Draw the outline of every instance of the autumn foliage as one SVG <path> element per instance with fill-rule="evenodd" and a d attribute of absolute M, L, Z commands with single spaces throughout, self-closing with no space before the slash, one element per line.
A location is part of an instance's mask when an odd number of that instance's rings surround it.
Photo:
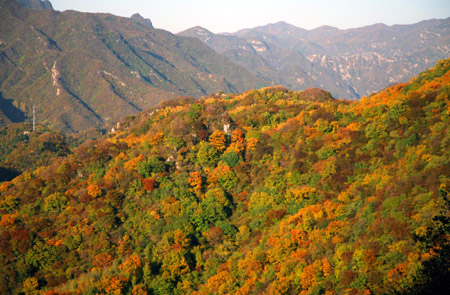
<path fill-rule="evenodd" d="M 11 181 L 0 183 L 0 294 L 336 294 L 437 294 L 448 286 L 450 242 L 450 168 L 450 60 L 445 60 L 407 83 L 394 86 L 357 102 L 334 99 L 321 90 L 292 92 L 279 86 L 233 95 L 214 95 L 202 100 L 173 100 L 124 122 L 122 130 L 95 141 L 88 141 L 64 153 L 52 162 L 30 167 Z M 58 138 L 46 135 L 47 142 L 59 142 Z"/>

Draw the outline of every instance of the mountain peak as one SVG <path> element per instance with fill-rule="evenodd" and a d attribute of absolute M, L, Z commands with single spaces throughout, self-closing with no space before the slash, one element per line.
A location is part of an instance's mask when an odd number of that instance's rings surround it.
<path fill-rule="evenodd" d="M 339 31 L 339 29 L 335 27 L 326 25 L 325 25 L 318 27 L 314 29 L 313 30 L 313 31 L 328 32 L 332 33 L 333 32 Z"/>
<path fill-rule="evenodd" d="M 330 93 L 322 89 L 312 87 L 314 88 L 308 88 L 301 92 L 300 97 L 302 99 L 308 99 L 316 101 L 321 101 L 332 100 L 334 99 Z"/>
<path fill-rule="evenodd" d="M 269 24 L 255 28 L 255 29 L 276 30 L 304 30 L 300 28 L 288 23 L 284 21 L 280 21 L 278 22 Z"/>
<path fill-rule="evenodd" d="M 130 18 L 141 24 L 150 28 L 154 28 L 150 19 L 142 17 L 139 13 L 134 13 Z"/>
<path fill-rule="evenodd" d="M 54 10 L 52 5 L 50 1 L 48 0 L 16 0 L 19 4 L 23 6 L 31 9 L 44 10 Z"/>
<path fill-rule="evenodd" d="M 195 37 L 199 38 L 203 40 L 204 37 L 210 37 L 214 35 L 212 32 L 203 27 L 199 26 L 195 26 L 184 31 L 178 33 L 178 35 L 190 37 Z"/>
<path fill-rule="evenodd" d="M 248 34 L 253 34 L 256 32 L 267 34 L 275 35 L 280 38 L 285 38 L 289 36 L 306 33 L 305 29 L 297 27 L 284 21 L 280 21 L 278 22 L 269 24 L 249 29 L 243 29 L 236 32 L 231 35 L 242 37 L 247 37 Z"/>
<path fill-rule="evenodd" d="M 287 27 L 287 26 L 290 27 L 294 26 L 290 24 L 285 21 L 281 21 L 274 23 L 268 25 L 270 26 L 276 26 Z"/>

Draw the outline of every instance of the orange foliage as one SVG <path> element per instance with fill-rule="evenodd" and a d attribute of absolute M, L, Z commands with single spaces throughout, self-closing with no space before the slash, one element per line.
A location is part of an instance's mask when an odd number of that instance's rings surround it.
<path fill-rule="evenodd" d="M 101 195 L 102 194 L 102 190 L 100 189 L 98 185 L 94 184 L 89 184 L 87 188 L 88 194 L 94 198 L 95 198 Z"/>
<path fill-rule="evenodd" d="M 0 224 L 2 231 L 0 251 L 8 265 L 20 268 L 14 261 L 27 258 L 40 259 L 42 246 L 50 253 L 61 253 L 61 261 L 68 261 L 68 266 L 43 258 L 35 278 L 19 278 L 17 293 L 38 293 L 40 278 L 48 280 L 47 289 L 65 280 L 64 275 L 71 276 L 82 292 L 93 286 L 102 294 L 121 294 L 146 295 L 151 288 L 156 293 L 169 289 L 178 294 L 340 294 L 401 293 L 401 287 L 410 286 L 426 260 L 441 259 L 441 245 L 435 244 L 424 250 L 414 238 L 428 239 L 444 204 L 442 196 L 448 193 L 449 182 L 447 161 L 449 99 L 448 89 L 441 91 L 450 81 L 450 72 L 444 75 L 393 87 L 358 102 L 332 100 L 319 103 L 299 99 L 298 94 L 281 95 L 275 104 L 277 94 L 252 91 L 238 97 L 216 98 L 179 107 L 167 107 L 160 113 L 159 122 L 139 120 L 139 129 L 130 122 L 130 135 L 125 140 L 132 148 L 121 150 L 126 145 L 118 139 L 126 136 L 126 131 L 116 137 L 116 143 L 85 153 L 72 169 L 64 162 L 23 174 L 11 183 L 0 183 Z M 138 177 L 137 168 L 144 158 L 154 154 L 158 159 L 173 154 L 181 165 L 166 165 L 158 180 L 158 194 L 150 198 L 142 191 L 154 191 L 157 179 Z M 198 128 L 207 135 L 217 124 L 217 118 L 209 118 L 205 106 L 210 110 L 230 110 L 227 114 L 240 129 L 234 130 L 228 150 L 225 132 L 215 130 L 209 138 L 209 143 L 199 143 L 201 138 L 186 134 Z M 43 197 L 53 194 L 62 197 L 52 199 L 55 207 L 68 208 L 29 216 L 38 209 Z M 177 116 L 181 112 L 179 117 L 196 125 L 174 134 L 172 118 Z M 104 175 L 82 165 L 86 158 L 108 169 Z M 201 153 L 194 154 L 203 144 L 214 154 L 208 161 L 199 161 Z M 75 277 L 93 264 L 92 275 Z M 258 116 L 271 117 L 270 127 Z M 107 192 L 104 201 L 98 197 Z M 151 247 L 145 248 L 146 241 L 150 241 Z M 174 152 L 171 142 L 178 147 Z M 83 197 L 90 202 L 79 202 Z"/>
<path fill-rule="evenodd" d="M 135 145 L 141 141 L 139 137 L 138 139 L 135 135 L 131 135 L 127 136 L 124 140 L 124 142 L 126 142 L 129 147 L 131 147 Z"/>
<path fill-rule="evenodd" d="M 217 167 L 209 173 L 208 178 L 208 183 L 210 183 L 210 187 L 214 187 L 215 185 L 221 177 L 230 175 L 232 172 L 231 168 L 229 166 L 223 165 L 225 166 L 219 166 Z"/>
<path fill-rule="evenodd" d="M 132 254 L 125 259 L 125 261 L 120 264 L 119 267 L 120 270 L 126 273 L 134 274 L 140 269 L 142 264 L 140 259 L 138 255 L 136 254 Z"/>
<path fill-rule="evenodd" d="M 215 130 L 211 135 L 209 138 L 209 142 L 220 152 L 224 151 L 226 148 L 226 141 L 225 134 L 223 131 Z"/>
<path fill-rule="evenodd" d="M 322 270 L 325 277 L 329 276 L 332 272 L 332 267 L 326 258 L 322 259 Z"/>
<path fill-rule="evenodd" d="M 150 211 L 150 215 L 151 215 L 156 219 L 154 220 L 159 220 L 161 218 L 160 213 L 159 215 L 156 211 L 152 210 Z"/>
<path fill-rule="evenodd" d="M 6 192 L 8 189 L 9 188 L 10 182 L 5 181 L 5 182 L 0 183 L 0 192 Z"/>
<path fill-rule="evenodd" d="M 190 173 L 190 177 L 188 181 L 189 183 L 193 188 L 195 193 L 197 194 L 201 193 L 202 183 L 202 178 L 199 172 L 198 172 L 195 171 Z"/>
<path fill-rule="evenodd" d="M 223 270 L 225 271 L 220 271 L 215 275 L 209 278 L 207 283 L 206 286 L 207 289 L 209 294 L 213 293 L 216 294 L 224 294 L 228 293 L 227 291 L 227 287 L 228 283 L 233 281 L 233 278 L 232 278 L 227 270 Z"/>
<path fill-rule="evenodd" d="M 15 222 L 17 218 L 17 214 L 4 214 L 1 218 L 0 222 L 0 226 L 8 228 L 12 226 Z"/>
<path fill-rule="evenodd" d="M 244 150 L 245 146 L 245 144 L 244 133 L 239 129 L 235 129 L 237 130 L 234 130 L 231 137 L 231 141 L 237 153 L 238 153 L 243 150 Z"/>
<path fill-rule="evenodd" d="M 314 265 L 307 265 L 303 270 L 300 276 L 300 285 L 301 283 L 303 289 L 302 294 L 306 294 L 308 293 L 307 290 L 316 282 L 316 278 L 315 274 L 316 270 L 315 271 Z"/>
<path fill-rule="evenodd" d="M 64 240 L 60 239 L 61 240 L 56 240 L 52 238 L 50 239 L 46 242 L 47 245 L 56 246 L 60 246 L 64 244 Z"/>
<path fill-rule="evenodd" d="M 69 292 L 65 292 L 56 290 L 48 290 L 41 293 L 44 295 L 67 295 L 71 294 Z"/>
<path fill-rule="evenodd" d="M 128 279 L 124 278 L 126 277 L 112 275 L 114 276 L 104 277 L 101 281 L 101 285 L 103 290 L 108 294 L 119 295 L 123 294 L 123 289 L 126 285 L 128 283 Z"/>
<path fill-rule="evenodd" d="M 95 256 L 93 261 L 93 265 L 98 268 L 102 268 L 108 266 L 109 266 L 112 264 L 113 258 L 111 254 L 109 253 L 102 253 Z"/>
<path fill-rule="evenodd" d="M 253 150 L 256 149 L 257 143 L 258 143 L 258 139 L 256 138 L 249 138 L 247 141 L 247 151 Z"/>
<path fill-rule="evenodd" d="M 147 295 L 148 293 L 143 286 L 139 284 L 140 285 L 135 285 L 132 290 L 132 295 Z"/>
<path fill-rule="evenodd" d="M 137 165 L 141 162 L 144 161 L 144 158 L 142 154 L 141 153 L 138 157 L 131 159 L 127 162 L 124 164 L 124 168 L 128 170 L 135 170 L 137 169 Z"/>
<path fill-rule="evenodd" d="M 156 182 L 154 178 L 151 177 L 149 178 L 142 179 L 142 183 L 143 189 L 150 192 L 154 190 L 156 186 Z"/>
<path fill-rule="evenodd" d="M 149 133 L 151 134 L 147 135 L 148 143 L 152 146 L 159 144 L 162 141 L 164 134 L 163 132 L 158 132 L 155 134 Z"/>
<path fill-rule="evenodd" d="M 185 234 L 182 230 L 178 229 L 174 231 L 174 244 L 180 245 L 181 248 L 188 248 L 190 244 L 190 240 Z"/>

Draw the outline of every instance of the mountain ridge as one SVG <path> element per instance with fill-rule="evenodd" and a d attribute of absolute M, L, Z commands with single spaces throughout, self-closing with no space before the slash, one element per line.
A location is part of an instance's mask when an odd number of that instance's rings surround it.
<path fill-rule="evenodd" d="M 14 107 L 30 118 L 33 103 L 37 105 L 37 118 L 43 123 L 64 131 L 75 131 L 111 124 L 127 115 L 131 115 L 160 101 L 182 95 L 190 95 L 198 97 L 220 91 L 235 92 L 264 85 L 265 81 L 255 77 L 241 67 L 232 63 L 196 40 L 176 36 L 166 31 L 152 28 L 150 22 L 135 15 L 132 19 L 105 14 L 80 13 L 75 11 L 31 10 L 21 6 L 13 1 L 1 0 L 0 41 L 0 91 L 5 99 L 13 101 Z"/>
<path fill-rule="evenodd" d="M 445 19 L 432 19 L 409 25 L 394 25 L 376 24 L 362 27 L 343 30 L 328 26 L 323 26 L 308 30 L 284 22 L 280 22 L 224 34 L 222 36 L 234 36 L 240 38 L 234 47 L 230 44 L 223 46 L 220 42 L 214 43 L 219 37 L 210 36 L 210 40 L 207 44 L 219 53 L 225 52 L 228 57 L 241 64 L 254 73 L 272 81 L 276 84 L 282 84 L 294 90 L 300 90 L 310 86 L 328 88 L 335 96 L 356 99 L 382 89 L 393 83 L 405 82 L 414 75 L 430 67 L 440 59 L 447 57 L 450 52 L 450 18 Z M 246 63 L 238 56 L 243 54 L 237 45 L 252 42 L 262 42 L 279 49 L 272 54 L 271 60 L 287 64 L 292 63 L 297 65 L 295 69 L 273 66 L 269 69 L 265 68 L 261 70 L 257 68 L 269 60 L 262 54 L 254 53 L 249 57 L 250 61 Z M 204 40 L 189 29 L 179 34 Z M 303 77 L 296 77 L 302 71 L 310 78 L 305 82 Z M 294 51 L 298 57 L 291 60 L 282 57 L 291 56 Z M 253 65 L 253 60 L 263 59 L 258 63 Z"/>
<path fill-rule="evenodd" d="M 425 21 L 412 25 L 397 25 L 393 26 L 375 25 L 357 29 L 341 30 L 325 26 L 307 30 L 282 22 L 222 35 L 213 33 L 199 27 L 181 32 L 187 38 L 154 28 L 150 20 L 136 14 L 127 19 L 109 14 L 91 14 L 72 11 L 59 12 L 52 10 L 31 10 L 12 1 L 2 0 L 0 27 L 0 126 L 23 120 L 30 120 L 33 105 L 37 105 L 38 120 L 49 126 L 70 132 L 92 128 L 110 127 L 123 116 L 134 114 L 162 100 L 187 95 L 199 97 L 220 91 L 235 92 L 272 85 L 283 85 L 293 90 L 302 90 L 309 87 L 325 88 L 336 97 L 356 99 L 396 83 L 405 81 L 414 74 L 449 54 L 449 35 L 450 19 Z"/>

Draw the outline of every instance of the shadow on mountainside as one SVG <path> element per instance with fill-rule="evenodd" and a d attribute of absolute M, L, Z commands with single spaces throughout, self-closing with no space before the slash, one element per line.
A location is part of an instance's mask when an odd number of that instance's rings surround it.
<path fill-rule="evenodd" d="M 4 98 L 1 92 L 0 93 L 0 109 L 11 122 L 16 123 L 25 121 L 26 117 L 24 112 L 19 109 L 12 104 L 12 100 Z"/>

